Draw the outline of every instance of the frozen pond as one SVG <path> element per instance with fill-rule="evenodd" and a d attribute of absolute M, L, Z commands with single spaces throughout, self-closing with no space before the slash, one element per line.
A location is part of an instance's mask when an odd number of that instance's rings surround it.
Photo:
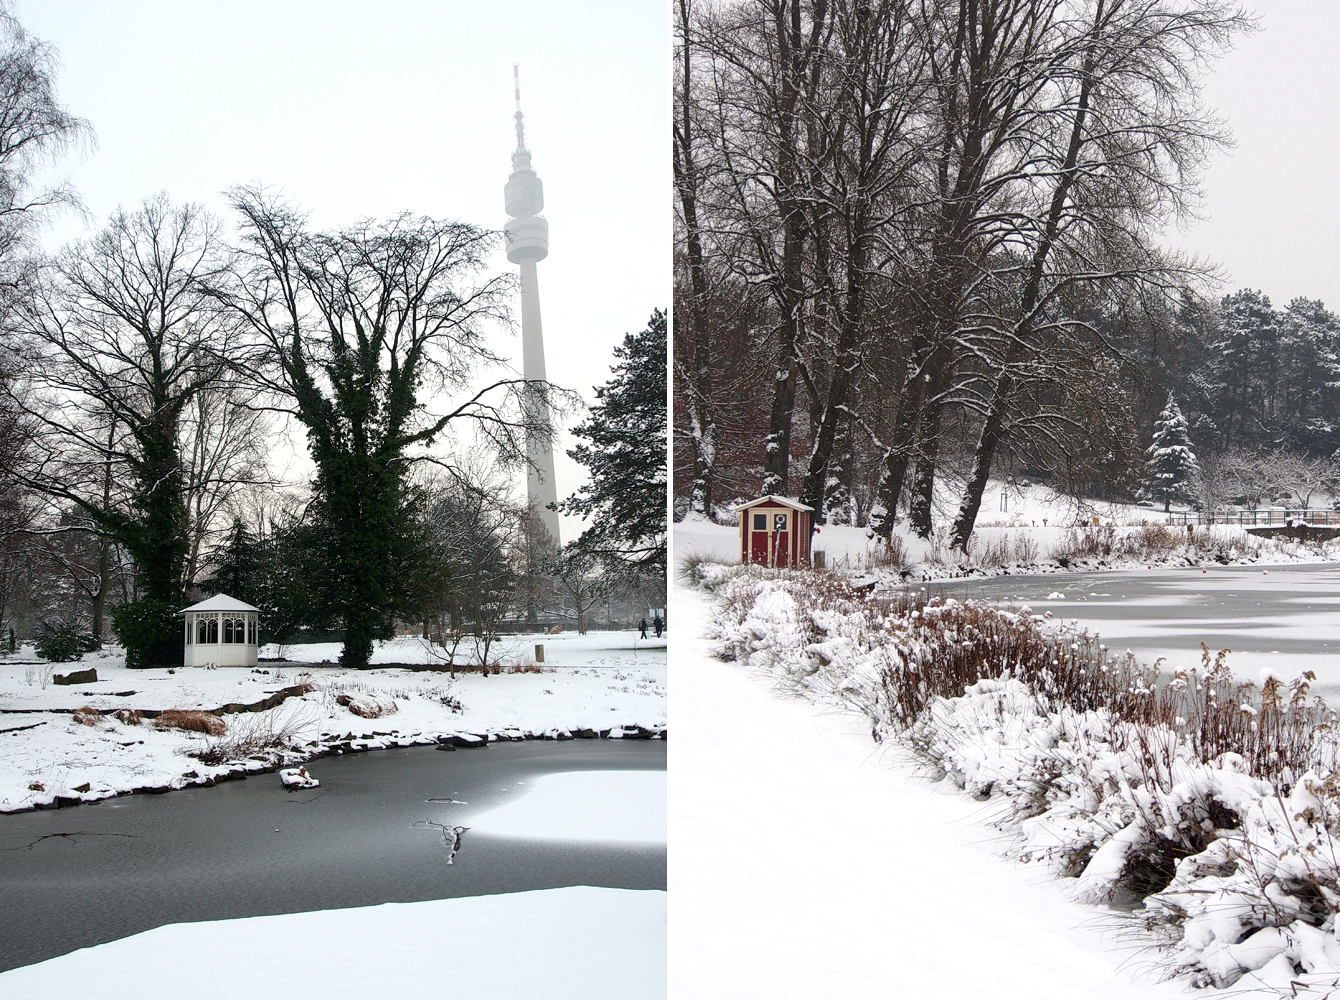
<path fill-rule="evenodd" d="M 1340 705 L 1340 565 L 1313 564 L 1259 568 L 1245 566 L 1063 574 L 1040 576 L 1008 576 L 925 585 L 952 595 L 998 600 L 1016 606 L 1026 604 L 1038 615 L 1049 611 L 1058 618 L 1075 619 L 1114 650 L 1129 649 L 1146 662 L 1165 656 L 1168 667 L 1189 666 L 1200 662 L 1199 642 L 1204 642 L 1213 652 L 1225 647 L 1234 651 L 1227 661 L 1238 675 L 1255 681 L 1267 665 L 1288 679 L 1306 670 L 1315 670 L 1318 680 L 1313 690 L 1333 705 Z"/>
<path fill-rule="evenodd" d="M 633 889 L 666 889 L 664 777 L 665 741 L 528 741 L 446 753 L 430 748 L 394 749 L 318 760 L 309 765 L 322 787 L 287 794 L 274 774 L 159 796 L 127 796 L 73 808 L 0 816 L 0 969 L 13 968 L 169 923 L 588 885 Z M 596 840 L 591 831 L 618 825 L 600 814 L 622 816 L 625 841 Z M 449 829 L 476 821 L 482 826 L 464 833 L 450 865 Z M 611 772 L 606 782 L 594 780 L 594 772 Z"/>

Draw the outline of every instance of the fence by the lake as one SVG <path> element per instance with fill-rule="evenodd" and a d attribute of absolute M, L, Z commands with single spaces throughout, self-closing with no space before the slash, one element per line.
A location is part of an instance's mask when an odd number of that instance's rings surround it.
<path fill-rule="evenodd" d="M 1264 509 L 1239 511 L 1173 512 L 1169 514 L 1170 523 L 1182 525 L 1223 525 L 1247 527 L 1282 527 L 1302 525 L 1327 526 L 1340 526 L 1340 510 L 1268 508 Z"/>

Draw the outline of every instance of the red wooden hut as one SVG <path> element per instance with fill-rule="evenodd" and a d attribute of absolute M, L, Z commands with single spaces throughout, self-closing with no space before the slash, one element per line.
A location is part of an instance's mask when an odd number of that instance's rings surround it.
<path fill-rule="evenodd" d="M 732 508 L 740 514 L 740 554 L 742 563 L 753 563 L 775 567 L 791 567 L 811 564 L 811 529 L 813 508 L 784 497 L 764 496 Z"/>

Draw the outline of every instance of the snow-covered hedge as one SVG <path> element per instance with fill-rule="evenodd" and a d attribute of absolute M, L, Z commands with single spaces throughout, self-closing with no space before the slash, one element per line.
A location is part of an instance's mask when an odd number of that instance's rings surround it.
<path fill-rule="evenodd" d="M 1235 681 L 1220 655 L 1169 679 L 1127 657 L 1117 660 L 1085 634 L 1052 627 L 1046 617 L 911 595 L 893 602 L 878 601 L 832 574 L 775 572 L 702 564 L 694 573 L 719 599 L 718 636 L 720 655 L 769 670 L 810 696 L 865 713 L 876 739 L 897 739 L 932 770 L 980 799 L 995 799 L 1015 856 L 1070 880 L 1076 897 L 1126 910 L 1162 947 L 1169 970 L 1199 986 L 1226 987 L 1243 979 L 1292 991 L 1291 983 L 1329 983 L 1340 974 L 1340 786 L 1335 715 L 1307 692 L 1307 677 L 1287 686 L 1267 673 L 1260 687 Z"/>

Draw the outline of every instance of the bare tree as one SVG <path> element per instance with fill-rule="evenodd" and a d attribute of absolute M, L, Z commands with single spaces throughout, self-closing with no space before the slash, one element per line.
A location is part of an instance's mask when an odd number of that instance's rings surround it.
<path fill-rule="evenodd" d="M 183 414 L 181 434 L 186 491 L 188 546 L 184 576 L 187 586 L 196 583 L 203 567 L 201 561 L 230 519 L 237 515 L 244 490 L 271 484 L 268 458 L 269 414 L 259 409 L 255 391 L 232 372 L 211 393 L 197 395 Z"/>
<path fill-rule="evenodd" d="M 195 205 L 173 206 L 165 195 L 157 195 L 132 212 L 118 209 L 101 235 L 72 246 L 34 272 L 14 313 L 29 394 L 11 396 L 38 429 L 25 480 L 62 505 L 74 504 L 97 532 L 124 547 L 135 563 L 140 594 L 167 607 L 180 604 L 189 548 L 186 474 L 182 459 L 182 426 L 191 405 L 221 385 L 236 347 L 236 325 L 216 301 L 215 290 L 230 260 L 217 221 Z M 180 644 L 163 636 L 157 656 L 180 658 Z"/>
<path fill-rule="evenodd" d="M 262 344 L 256 368 L 259 384 L 304 427 L 317 473 L 317 500 L 330 533 L 330 566 L 345 634 L 342 663 L 366 667 L 374 637 L 387 631 L 396 613 L 398 551 L 406 545 L 401 519 L 408 462 L 445 432 L 461 430 L 486 440 L 503 463 L 524 461 L 526 433 L 547 434 L 544 423 L 528 426 L 522 394 L 543 391 L 554 413 L 565 401 L 549 387 L 510 377 L 480 378 L 502 362 L 486 345 L 486 329 L 505 318 L 510 277 L 496 276 L 475 282 L 493 247 L 494 235 L 467 224 L 404 215 L 331 233 L 311 233 L 303 215 L 258 189 L 239 188 L 231 194 L 244 223 L 242 261 L 228 301 Z"/>

